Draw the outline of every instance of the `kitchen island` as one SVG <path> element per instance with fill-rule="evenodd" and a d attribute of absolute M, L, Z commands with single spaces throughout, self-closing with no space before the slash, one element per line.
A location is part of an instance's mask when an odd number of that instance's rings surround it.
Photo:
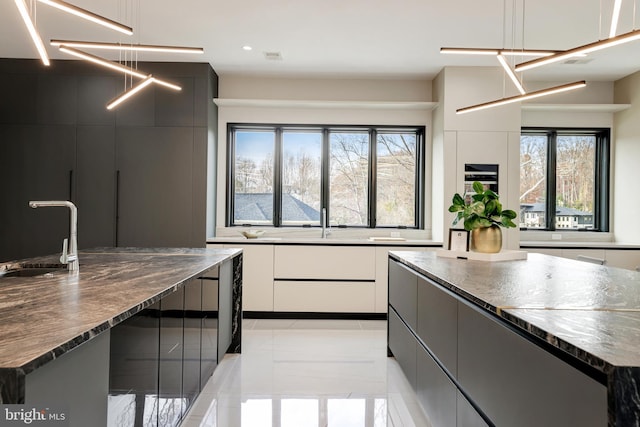
<path fill-rule="evenodd" d="M 434 426 L 540 426 L 639 426 L 640 421 L 640 273 L 539 254 L 529 254 L 528 260 L 495 262 L 487 262 L 437 257 L 435 253 L 392 251 L 389 260 L 389 352 L 395 356 L 417 393 Z"/>
<path fill-rule="evenodd" d="M 140 361 L 151 361 L 147 348 L 136 356 L 135 347 L 148 340 L 156 359 L 143 368 L 155 374 L 156 394 L 144 389 L 143 396 L 169 396 L 180 404 L 172 406 L 171 419 L 179 421 L 194 398 L 193 393 L 187 397 L 186 377 L 182 377 L 183 364 L 193 359 L 186 355 L 197 346 L 197 357 L 211 349 L 204 337 L 218 345 L 206 361 L 198 359 L 198 369 L 208 361 L 209 371 L 197 373 L 195 388 L 201 387 L 220 356 L 227 352 L 241 352 L 241 322 L 242 250 L 178 249 L 101 248 L 79 252 L 80 272 L 59 270 L 36 277 L 0 277 L 0 403 L 59 405 L 66 409 L 69 425 L 105 425 L 113 402 L 123 404 L 112 397 L 133 387 L 128 383 L 114 392 L 114 384 L 123 385 L 142 370 L 140 365 L 120 366 L 119 361 L 130 362 L 133 355 Z M 58 255 L 11 262 L 0 266 L 4 270 L 25 266 L 40 267 L 58 264 Z M 163 395 L 163 385 L 174 388 Z M 168 345 L 167 356 L 163 358 L 163 348 Z M 132 330 L 138 335 L 132 340 Z M 194 336 L 197 342 L 187 340 Z"/>

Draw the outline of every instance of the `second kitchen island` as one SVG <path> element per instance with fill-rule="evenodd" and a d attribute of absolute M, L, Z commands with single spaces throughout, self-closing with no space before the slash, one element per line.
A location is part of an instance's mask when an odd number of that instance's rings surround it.
<path fill-rule="evenodd" d="M 388 345 L 415 390 L 434 426 L 606 426 L 614 427 L 640 426 L 640 273 L 532 253 L 526 261 L 487 262 L 437 257 L 435 253 L 390 252 L 389 267 L 389 314 Z"/>

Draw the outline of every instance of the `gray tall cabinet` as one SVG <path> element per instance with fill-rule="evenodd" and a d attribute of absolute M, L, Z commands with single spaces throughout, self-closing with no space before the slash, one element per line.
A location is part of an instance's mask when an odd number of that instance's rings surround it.
<path fill-rule="evenodd" d="M 217 76 L 208 63 L 139 63 L 138 68 L 180 84 L 184 90 L 177 93 L 153 86 L 112 112 L 105 109 L 106 102 L 123 90 L 124 83 L 121 77 L 80 61 L 55 61 L 46 69 L 34 60 L 0 59 L 0 156 L 0 179 L 5 190 L 0 200 L 0 261 L 60 252 L 63 238 L 68 235 L 69 212 L 62 208 L 29 209 L 27 202 L 34 199 L 56 199 L 71 200 L 78 206 L 78 243 L 80 248 L 103 246 L 184 247 L 204 247 L 206 236 L 206 200 L 207 184 L 207 151 L 215 146 L 213 139 L 217 133 L 216 108 L 212 101 L 217 95 Z"/>

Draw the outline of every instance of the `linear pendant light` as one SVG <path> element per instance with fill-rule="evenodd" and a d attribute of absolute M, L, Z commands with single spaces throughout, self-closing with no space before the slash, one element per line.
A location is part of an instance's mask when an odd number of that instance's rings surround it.
<path fill-rule="evenodd" d="M 89 11 L 78 7 L 69 3 L 67 3 L 61 0 L 37 0 L 40 2 L 56 8 L 63 11 L 74 15 L 93 22 L 119 32 L 129 35 L 133 35 L 133 30 L 132 28 Z"/>
<path fill-rule="evenodd" d="M 143 73 L 122 65 L 88 53 L 63 45 L 61 45 L 59 49 L 63 52 L 102 66 L 104 67 L 140 78 L 144 79 L 148 77 L 148 74 Z M 177 91 L 181 91 L 181 87 L 177 85 L 154 77 L 153 82 Z"/>
<path fill-rule="evenodd" d="M 440 49 L 440 53 L 445 54 L 458 54 L 481 55 L 491 55 L 495 56 L 501 54 L 504 56 L 550 56 L 554 54 L 562 52 L 563 51 L 551 50 L 535 50 L 527 49 L 515 50 L 501 49 L 479 48 L 464 48 L 444 47 Z"/>
<path fill-rule="evenodd" d="M 84 48 L 109 50 L 130 51 L 160 52 L 167 53 L 182 53 L 203 54 L 205 49 L 197 47 L 168 46 L 158 45 L 126 44 L 84 41 L 58 40 L 52 39 L 49 44 L 58 47 L 62 45 L 75 48 Z"/>
<path fill-rule="evenodd" d="M 518 90 L 522 95 L 527 94 L 522 84 L 511 68 L 506 61 L 502 54 L 498 54 L 497 57 L 498 60 L 504 69 L 506 73 L 512 81 Z"/>
<path fill-rule="evenodd" d="M 617 28 L 620 12 L 622 0 L 615 0 L 613 9 L 611 25 L 610 29 L 609 38 L 611 38 L 615 36 L 617 29 Z"/>
<path fill-rule="evenodd" d="M 608 39 L 602 40 L 561 52 L 550 56 L 533 60 L 518 64 L 515 67 L 515 71 L 519 72 L 545 65 L 561 61 L 568 58 L 581 54 L 585 54 L 622 44 L 640 39 L 640 30 L 635 30 L 630 32 L 613 37 Z"/>
<path fill-rule="evenodd" d="M 49 67 L 50 61 L 44 45 L 41 38 L 34 25 L 24 0 L 15 0 L 16 5 L 26 26 L 36 48 L 44 65 Z"/>
<path fill-rule="evenodd" d="M 571 83 L 537 91 L 527 93 L 527 94 L 504 98 L 497 100 L 468 107 L 463 108 L 456 110 L 456 114 L 461 114 L 481 110 L 517 102 L 554 94 L 581 88 L 586 86 L 586 81 L 579 81 L 577 82 Z"/>
<path fill-rule="evenodd" d="M 131 88 L 109 102 L 106 107 L 109 111 L 114 108 L 131 97 L 145 88 L 154 82 L 154 79 L 152 75 L 148 75 L 145 79 L 133 86 Z"/>

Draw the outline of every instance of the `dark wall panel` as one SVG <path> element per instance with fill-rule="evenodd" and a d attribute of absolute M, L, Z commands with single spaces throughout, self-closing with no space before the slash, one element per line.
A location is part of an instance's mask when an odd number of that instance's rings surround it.
<path fill-rule="evenodd" d="M 37 116 L 37 75 L 33 74 L 18 74 L 11 73 L 4 74 L 0 80 L 0 111 L 0 123 L 9 124 L 35 124 Z"/>
<path fill-rule="evenodd" d="M 77 103 L 78 101 L 77 121 L 78 125 L 96 125 L 115 126 L 116 111 L 111 111 L 106 109 L 107 102 L 114 98 L 118 91 L 124 87 L 123 78 L 119 78 L 107 76 L 78 76 L 78 94 Z"/>
<path fill-rule="evenodd" d="M 206 222 L 207 210 L 206 205 L 207 185 L 213 185 L 207 182 L 207 155 L 208 133 L 207 128 L 199 127 L 194 127 L 193 162 L 193 174 L 192 178 L 193 198 L 192 221 L 192 230 L 206 230 Z M 199 247 L 206 247 L 206 234 L 196 232 L 192 237 L 192 245 Z"/>
<path fill-rule="evenodd" d="M 39 124 L 48 125 L 75 125 L 77 121 L 77 112 L 78 108 L 77 99 L 77 76 L 68 75 L 42 74 L 38 76 L 37 101 L 37 115 Z"/>
<path fill-rule="evenodd" d="M 79 211 L 78 224 L 79 233 L 78 240 L 79 249 L 103 246 L 115 246 L 115 240 L 115 128 L 111 126 L 77 126 L 77 159 L 78 157 L 76 188 L 74 199 Z"/>
<path fill-rule="evenodd" d="M 181 86 L 182 91 L 176 91 L 159 86 L 156 87 L 155 126 L 194 126 L 194 78 L 172 78 L 171 82 Z"/>
<path fill-rule="evenodd" d="M 194 110 L 193 114 L 194 126 L 203 127 L 208 127 L 208 110 L 213 103 L 213 99 L 209 95 L 208 87 L 209 79 L 207 75 L 200 77 L 196 77 L 194 80 Z"/>
<path fill-rule="evenodd" d="M 118 246 L 173 246 L 180 247 L 191 246 L 192 168 L 193 129 L 189 127 L 161 128 L 145 128 L 118 128 L 116 136 L 116 167 L 119 172 L 119 185 L 118 204 L 119 208 L 118 239 Z"/>
<path fill-rule="evenodd" d="M 122 104 L 115 110 L 117 127 L 134 126 L 152 127 L 155 126 L 155 94 L 156 90 L 167 90 L 165 89 L 157 89 L 154 85 L 150 85 L 126 102 Z M 124 91 L 124 85 L 118 88 L 118 94 Z M 111 99 L 109 99 L 103 102 L 105 106 Z"/>
<path fill-rule="evenodd" d="M 184 86 L 180 93 L 154 84 L 113 111 L 106 110 L 106 103 L 125 90 L 124 76 L 82 61 L 70 60 L 54 60 L 50 67 L 44 67 L 38 60 L 0 59 L 0 179 L 7 193 L 0 201 L 0 261 L 57 253 L 68 230 L 68 213 L 62 208 L 29 209 L 25 202 L 31 199 L 71 199 L 78 207 L 78 240 L 81 248 L 116 244 L 134 244 L 138 246 L 204 246 L 206 237 L 207 158 L 217 127 L 216 118 L 212 111 L 212 92 L 217 93 L 217 76 L 208 63 L 138 63 L 138 69 Z M 116 211 L 116 170 L 122 171 L 123 212 L 127 215 L 122 224 L 125 228 L 117 232 Z M 123 242 L 116 242 L 116 234 L 124 237 Z"/>

